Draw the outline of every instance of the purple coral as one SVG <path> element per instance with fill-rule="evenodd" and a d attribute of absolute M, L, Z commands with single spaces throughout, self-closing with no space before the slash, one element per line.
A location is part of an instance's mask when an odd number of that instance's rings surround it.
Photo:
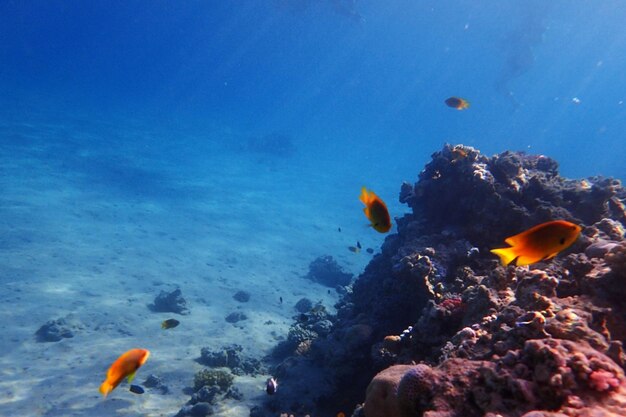
<path fill-rule="evenodd" d="M 414 415 L 419 411 L 424 409 L 430 401 L 432 395 L 431 388 L 434 385 L 436 377 L 436 372 L 427 365 L 419 364 L 406 371 L 399 383 L 398 388 L 398 400 L 401 408 L 410 415 Z"/>

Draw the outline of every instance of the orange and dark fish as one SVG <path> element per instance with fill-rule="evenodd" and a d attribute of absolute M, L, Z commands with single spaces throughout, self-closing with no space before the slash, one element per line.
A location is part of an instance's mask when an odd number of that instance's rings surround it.
<path fill-rule="evenodd" d="M 349 246 L 348 248 L 351 252 L 355 253 L 359 253 L 361 251 L 362 247 L 359 241 L 357 241 L 356 244 L 356 246 Z"/>
<path fill-rule="evenodd" d="M 544 260 L 553 258 L 560 252 L 566 249 L 576 241 L 582 229 L 580 226 L 563 220 L 557 220 L 540 224 L 519 234 L 509 237 L 504 241 L 512 247 L 506 248 L 494 249 L 490 251 L 499 256 L 503 265 L 513 264 L 520 266 L 532 264 Z"/>
<path fill-rule="evenodd" d="M 360 201 L 364 203 L 366 207 L 363 209 L 366 216 L 370 221 L 373 228 L 380 233 L 385 233 L 389 231 L 392 225 L 389 213 L 385 203 L 372 191 L 368 191 L 364 186 L 360 196 Z"/>
<path fill-rule="evenodd" d="M 180 323 L 178 320 L 174 319 L 168 319 L 164 321 L 161 324 L 162 329 L 169 329 L 177 327 Z"/>
<path fill-rule="evenodd" d="M 452 156 L 452 162 L 454 163 L 468 156 L 468 152 L 461 146 L 455 146 L 452 150 L 451 152 Z"/>
<path fill-rule="evenodd" d="M 113 390 L 127 377 L 129 384 L 133 380 L 136 372 L 147 360 L 150 355 L 149 351 L 145 349 L 131 349 L 120 356 L 111 366 L 107 372 L 106 378 L 99 388 L 100 393 L 106 396 Z"/>
<path fill-rule="evenodd" d="M 266 382 L 266 391 L 268 395 L 273 395 L 277 392 L 278 384 L 276 379 L 274 378 L 269 378 Z"/>
<path fill-rule="evenodd" d="M 470 103 L 466 100 L 462 98 L 453 96 L 445 100 L 445 104 L 449 107 L 454 108 L 458 110 L 464 110 L 470 107 Z"/>

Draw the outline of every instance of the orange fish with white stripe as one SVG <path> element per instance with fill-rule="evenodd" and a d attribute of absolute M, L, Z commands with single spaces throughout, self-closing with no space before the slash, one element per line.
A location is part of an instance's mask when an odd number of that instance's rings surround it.
<path fill-rule="evenodd" d="M 503 265 L 513 264 L 520 266 L 532 264 L 544 260 L 553 258 L 560 252 L 571 246 L 576 241 L 582 230 L 581 226 L 562 220 L 557 220 L 540 224 L 512 237 L 508 238 L 504 241 L 512 247 L 506 248 L 494 249 L 490 251 L 499 256 Z"/>
<path fill-rule="evenodd" d="M 145 363 L 150 355 L 149 351 L 145 349 L 140 349 L 132 349 L 124 353 L 113 363 L 107 372 L 106 380 L 100 386 L 99 390 L 105 397 L 113 390 L 127 377 L 129 384 L 134 379 L 136 371 Z"/>
<path fill-rule="evenodd" d="M 370 221 L 373 228 L 380 233 L 386 233 L 391 229 L 392 225 L 389 213 L 385 203 L 372 191 L 368 191 L 364 186 L 359 200 L 364 203 L 366 207 L 363 209 L 366 216 Z"/>

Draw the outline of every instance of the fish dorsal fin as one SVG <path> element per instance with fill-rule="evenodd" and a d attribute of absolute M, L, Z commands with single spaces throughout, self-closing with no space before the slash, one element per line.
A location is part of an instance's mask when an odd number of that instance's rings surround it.
<path fill-rule="evenodd" d="M 516 235 L 509 237 L 505 239 L 505 243 L 506 243 L 511 246 L 516 246 L 522 244 L 526 238 L 527 232 L 523 232 Z"/>
<path fill-rule="evenodd" d="M 134 380 L 136 373 L 136 371 L 135 371 L 130 374 L 129 374 L 128 378 L 128 382 L 129 384 Z"/>
<path fill-rule="evenodd" d="M 366 187 L 362 187 L 361 194 L 359 198 L 361 202 L 367 205 L 369 204 L 370 200 L 370 195 L 367 190 Z"/>

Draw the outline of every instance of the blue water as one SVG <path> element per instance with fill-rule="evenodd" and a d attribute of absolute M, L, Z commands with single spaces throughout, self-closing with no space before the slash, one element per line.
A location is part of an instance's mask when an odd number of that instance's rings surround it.
<path fill-rule="evenodd" d="M 315 256 L 330 253 L 357 275 L 368 262 L 345 251 L 356 239 L 377 249 L 383 238 L 365 227 L 358 196 L 364 184 L 383 197 L 396 217 L 408 210 L 396 201 L 401 181 L 414 181 L 431 154 L 447 143 L 472 145 L 488 155 L 510 150 L 549 155 L 559 162 L 562 175 L 575 178 L 599 175 L 625 178 L 626 128 L 626 5 L 623 1 L 583 2 L 530 0 L 486 2 L 454 1 L 273 0 L 269 1 L 69 1 L 47 2 L 0 0 L 0 192 L 2 279 L 34 287 L 65 275 L 70 280 L 110 270 L 121 276 L 141 276 L 145 258 L 164 268 L 171 277 L 184 271 L 191 285 L 205 275 L 196 269 L 219 264 L 225 259 L 255 257 L 259 265 L 249 286 L 273 284 L 277 291 L 292 284 L 293 276 L 274 272 L 292 269 L 301 273 Z M 21 317 L 23 329 L 8 348 L 24 357 L 27 337 L 64 304 L 42 294 L 45 307 L 38 316 L 24 317 L 30 311 L 24 299 L 5 297 L 15 305 L 4 312 Z M 288 144 L 286 152 L 249 145 L 269 135 L 279 136 Z M 472 104 L 465 112 L 449 109 L 443 101 L 450 96 L 462 96 Z M 26 405 L 0 401 L 0 410 L 20 416 Z M 146 288 L 146 300 L 155 295 L 150 286 L 137 280 L 135 289 Z M 96 314 L 89 301 L 78 304 L 85 315 Z M 241 277 L 248 271 L 231 265 L 219 270 L 226 276 L 230 267 Z M 107 293 L 94 287 L 104 306 Z M 79 282 L 88 287 L 98 279 Z"/>
<path fill-rule="evenodd" d="M 595 3 L 501 1 L 496 3 L 399 1 L 377 2 L 280 0 L 265 2 L 174 2 L 160 1 L 96 2 L 65 1 L 60 3 L 9 1 L 0 2 L 0 91 L 8 104 L 3 108 L 37 106 L 47 110 L 80 112 L 84 117 L 150 119 L 166 126 L 192 128 L 212 121 L 250 132 L 285 131 L 307 144 L 302 148 L 312 152 L 347 152 L 354 160 L 371 159 L 382 175 L 391 170 L 396 178 L 420 167 L 425 157 L 445 142 L 464 142 L 489 153 L 512 149 L 548 154 L 560 160 L 565 175 L 578 176 L 602 174 L 624 177 L 622 159 L 626 93 L 624 83 L 626 34 L 622 29 L 626 7 L 620 0 Z M 454 94 L 469 99 L 472 110 L 461 114 L 442 106 L 442 100 Z"/>

